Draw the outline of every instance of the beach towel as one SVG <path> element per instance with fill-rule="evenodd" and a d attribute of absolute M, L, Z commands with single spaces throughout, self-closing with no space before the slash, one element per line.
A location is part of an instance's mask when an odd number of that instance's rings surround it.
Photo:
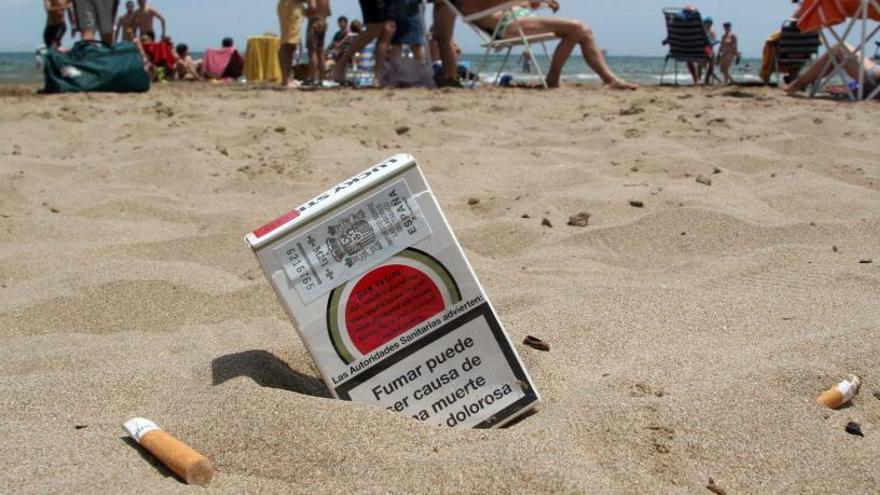
<path fill-rule="evenodd" d="M 177 59 L 174 54 L 172 44 L 166 41 L 151 43 L 142 43 L 142 48 L 153 66 L 158 67 L 163 67 L 169 70 L 173 69 L 176 65 Z"/>
<path fill-rule="evenodd" d="M 848 19 L 857 15 L 862 4 L 862 0 L 804 0 L 795 15 L 798 20 L 798 26 L 802 32 L 811 32 L 842 23 Z M 876 21 L 880 21 L 880 10 L 871 5 L 868 9 L 868 17 Z"/>
<path fill-rule="evenodd" d="M 52 48 L 46 53 L 44 71 L 45 86 L 44 91 L 50 93 L 95 91 L 112 92 L 144 92 L 150 88 L 150 78 L 143 66 L 142 55 L 136 45 L 130 42 L 122 42 L 115 45 L 108 45 L 93 41 L 80 41 L 75 44 L 71 50 L 64 52 Z"/>
<path fill-rule="evenodd" d="M 220 78 L 224 72 L 231 59 L 234 48 L 211 49 L 206 49 L 203 58 L 205 74 L 209 77 L 214 78 Z"/>

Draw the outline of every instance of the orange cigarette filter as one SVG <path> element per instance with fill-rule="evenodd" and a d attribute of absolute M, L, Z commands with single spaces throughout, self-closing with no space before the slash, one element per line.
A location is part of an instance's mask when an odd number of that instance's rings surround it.
<path fill-rule="evenodd" d="M 143 418 L 134 418 L 124 423 L 124 428 L 132 438 L 159 460 L 179 477 L 187 483 L 205 486 L 211 481 L 214 471 L 213 463 L 209 459 L 160 428 L 150 420 Z"/>
<path fill-rule="evenodd" d="M 832 409 L 838 409 L 849 401 L 858 393 L 861 383 L 860 377 L 854 375 L 848 375 L 845 379 L 835 386 L 821 394 L 816 400 L 821 403 Z"/>

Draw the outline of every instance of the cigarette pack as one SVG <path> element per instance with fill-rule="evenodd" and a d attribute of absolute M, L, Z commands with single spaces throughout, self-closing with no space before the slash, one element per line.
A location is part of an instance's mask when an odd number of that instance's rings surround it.
<path fill-rule="evenodd" d="M 246 236 L 264 272 L 296 326 L 302 340 L 313 357 L 327 387 L 335 397 L 372 404 L 436 425 L 489 428 L 504 425 L 537 405 L 541 398 L 464 254 L 413 156 L 398 154 L 345 181 Z"/>

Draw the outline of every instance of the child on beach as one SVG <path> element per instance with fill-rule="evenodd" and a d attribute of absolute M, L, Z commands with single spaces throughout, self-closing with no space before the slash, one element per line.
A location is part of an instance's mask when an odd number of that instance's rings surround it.
<path fill-rule="evenodd" d="M 308 72 L 307 78 L 311 84 L 322 85 L 325 71 L 325 56 L 324 45 L 326 33 L 328 28 L 327 19 L 331 14 L 330 9 L 330 0 L 308 0 L 308 7 L 306 14 L 308 19 L 307 36 L 307 45 L 309 61 Z"/>
<path fill-rule="evenodd" d="M 366 25 L 364 31 L 353 40 L 351 44 L 341 56 L 334 67 L 334 80 L 339 83 L 346 83 L 346 71 L 353 57 L 375 39 L 377 40 L 375 51 L 375 80 L 379 81 L 384 70 L 388 49 L 396 28 L 395 22 L 396 14 L 396 0 L 359 0 L 364 20 Z"/>
<path fill-rule="evenodd" d="M 44 4 L 47 15 L 47 20 L 43 35 L 44 45 L 48 48 L 57 48 L 61 46 L 61 42 L 67 30 L 67 26 L 65 18 L 65 14 L 70 7 L 69 0 L 45 0 Z"/>
<path fill-rule="evenodd" d="M 125 5 L 126 11 L 117 21 L 114 38 L 114 40 L 118 40 L 121 36 L 124 41 L 133 41 L 136 28 L 136 17 L 133 0 L 128 0 Z"/>
<path fill-rule="evenodd" d="M 180 80 L 190 80 L 203 81 L 203 64 L 201 59 L 193 60 L 191 56 L 187 45 L 181 43 L 176 46 L 175 51 L 177 55 L 177 60 L 174 69 L 176 78 Z"/>
<path fill-rule="evenodd" d="M 302 0 L 279 0 L 277 7 L 277 12 L 279 19 L 281 31 L 281 43 L 278 54 L 280 67 L 282 75 L 280 87 L 284 89 L 297 87 L 298 83 L 291 80 L 292 60 L 300 42 L 301 30 L 304 14 Z"/>

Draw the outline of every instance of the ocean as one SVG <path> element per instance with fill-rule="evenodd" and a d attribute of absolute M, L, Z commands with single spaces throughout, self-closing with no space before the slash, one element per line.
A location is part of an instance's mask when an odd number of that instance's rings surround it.
<path fill-rule="evenodd" d="M 623 78 L 646 85 L 659 84 L 664 62 L 664 57 L 643 57 L 609 56 L 607 60 L 612 69 Z M 37 71 L 35 55 L 31 53 L 0 53 L 0 84 L 42 83 L 42 73 Z M 598 77 L 586 65 L 578 54 L 571 58 L 565 66 L 563 80 L 568 83 L 598 83 Z M 732 72 L 736 80 L 742 82 L 754 82 L 759 80 L 757 74 L 760 67 L 760 59 L 743 59 L 740 65 L 736 66 Z M 522 63 L 519 55 L 513 55 L 505 73 L 513 76 L 514 81 L 527 82 L 537 82 L 537 75 L 522 73 Z M 501 55 L 491 55 L 488 64 L 481 72 L 481 80 L 492 80 L 503 59 Z M 461 61 L 475 68 L 481 59 L 481 54 L 464 54 Z M 677 76 L 678 82 L 682 84 L 689 84 L 691 80 L 684 64 L 680 64 Z M 545 71 L 550 62 L 546 56 L 541 55 L 536 58 Z M 666 82 L 672 82 L 671 75 L 673 65 L 671 61 L 667 70 Z M 193 53 L 197 57 L 201 54 Z"/>

